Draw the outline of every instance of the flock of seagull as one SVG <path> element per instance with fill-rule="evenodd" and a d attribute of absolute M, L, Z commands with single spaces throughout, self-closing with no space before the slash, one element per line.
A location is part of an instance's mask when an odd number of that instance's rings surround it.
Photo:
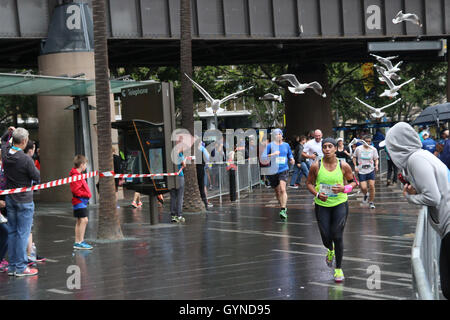
<path fill-rule="evenodd" d="M 379 81 L 386 83 L 389 89 L 384 90 L 380 97 L 387 97 L 392 98 L 398 95 L 398 91 L 404 86 L 416 79 L 412 78 L 397 86 L 393 81 L 398 81 L 402 78 L 396 73 L 400 71 L 400 65 L 404 62 L 401 61 L 394 65 L 391 61 L 399 56 L 383 57 L 371 54 L 382 66 L 375 64 L 374 66 L 380 76 Z M 324 98 L 327 96 L 319 82 L 315 81 L 308 83 L 301 83 L 294 74 L 285 74 L 271 79 L 275 82 L 289 82 L 288 90 L 295 95 L 304 94 L 305 89 L 311 89 L 316 93 Z M 253 88 L 253 86 L 236 92 L 227 96 L 222 99 L 214 99 L 206 90 L 193 80 L 186 74 L 186 76 L 205 98 L 211 106 L 206 108 L 206 111 L 215 115 L 224 111 L 221 105 L 227 101 L 235 98 L 242 93 Z M 408 21 L 422 27 L 422 23 L 417 15 L 413 13 L 404 13 L 400 10 L 391 21 L 395 24 Z M 372 111 L 371 116 L 376 119 L 382 118 L 385 114 L 382 110 L 391 106 L 399 102 L 401 98 L 391 103 L 380 108 L 376 108 L 366 103 L 355 97 L 356 100 Z M 267 93 L 259 100 L 268 100 L 282 102 L 282 95 L 275 95 L 271 93 Z"/>

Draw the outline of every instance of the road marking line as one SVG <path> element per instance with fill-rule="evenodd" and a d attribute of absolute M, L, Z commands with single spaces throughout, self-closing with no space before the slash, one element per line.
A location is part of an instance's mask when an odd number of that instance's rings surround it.
<path fill-rule="evenodd" d="M 309 284 L 317 285 L 327 287 L 335 288 L 339 290 L 360 294 L 367 295 L 375 297 L 391 299 L 400 300 L 405 300 L 408 298 L 401 297 L 382 294 L 374 293 L 374 292 L 370 290 L 360 289 L 353 288 L 339 285 L 334 285 L 323 283 L 313 282 L 309 282 Z"/>
<path fill-rule="evenodd" d="M 272 237 L 290 238 L 295 239 L 303 239 L 303 237 L 293 236 L 280 234 L 264 233 L 260 231 L 248 230 L 236 230 L 226 229 L 212 228 L 208 228 L 208 230 L 221 231 L 225 232 L 240 233 L 247 234 L 260 235 Z"/>
<path fill-rule="evenodd" d="M 376 252 L 374 253 L 380 255 L 393 256 L 398 257 L 411 258 L 411 255 L 394 254 L 388 253 Z"/>
<path fill-rule="evenodd" d="M 67 291 L 56 289 L 47 289 L 48 293 L 49 292 L 60 294 L 71 294 L 74 292 Z"/>
<path fill-rule="evenodd" d="M 402 286 L 410 288 L 412 288 L 412 286 L 408 284 L 404 283 L 401 283 L 389 281 L 380 280 L 379 282 L 382 283 L 396 285 Z M 359 280 L 366 281 L 367 281 L 367 278 L 352 276 L 350 276 L 346 278 Z"/>
<path fill-rule="evenodd" d="M 367 263 L 385 265 L 391 265 L 391 263 L 382 262 L 372 261 L 368 259 L 363 258 L 351 257 L 343 257 L 343 260 L 348 261 L 364 262 Z M 300 254 L 310 255 L 319 256 L 325 256 L 325 254 L 314 253 L 297 251 L 287 250 L 273 249 L 272 251 L 289 253 Z"/>
<path fill-rule="evenodd" d="M 407 278 L 411 279 L 412 277 L 412 275 L 410 274 L 395 272 L 393 272 L 381 270 L 381 275 L 384 275 L 395 276 L 403 278 Z M 362 268 L 356 268 L 351 270 L 357 270 L 367 272 L 367 270 Z"/>

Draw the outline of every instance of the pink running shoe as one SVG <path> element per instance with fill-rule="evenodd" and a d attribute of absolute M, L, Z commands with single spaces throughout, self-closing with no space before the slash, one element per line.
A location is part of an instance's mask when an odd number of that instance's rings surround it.
<path fill-rule="evenodd" d="M 0 272 L 7 272 L 8 270 L 9 263 L 5 260 L 2 260 L 0 263 Z"/>
<path fill-rule="evenodd" d="M 16 277 L 33 276 L 38 274 L 38 270 L 34 268 L 27 267 L 25 270 L 20 273 L 16 272 L 15 275 Z"/>

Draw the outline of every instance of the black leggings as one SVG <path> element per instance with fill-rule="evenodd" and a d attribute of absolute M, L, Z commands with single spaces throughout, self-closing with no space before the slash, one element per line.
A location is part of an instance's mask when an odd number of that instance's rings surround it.
<path fill-rule="evenodd" d="M 347 218 L 348 212 L 348 202 L 345 202 L 334 207 L 325 207 L 315 204 L 315 212 L 322 240 L 324 246 L 330 250 L 333 250 L 333 243 L 334 247 L 336 260 L 336 268 L 340 269 L 342 263 L 344 246 L 343 245 L 343 233 Z"/>
<path fill-rule="evenodd" d="M 450 300 L 450 232 L 445 235 L 441 242 L 439 267 L 440 269 L 440 277 L 441 289 L 444 296 L 447 300 Z"/>

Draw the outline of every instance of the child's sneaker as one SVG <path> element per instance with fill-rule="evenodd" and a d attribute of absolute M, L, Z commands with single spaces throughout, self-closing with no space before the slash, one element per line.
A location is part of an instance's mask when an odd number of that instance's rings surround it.
<path fill-rule="evenodd" d="M 131 204 L 132 207 L 136 208 L 140 207 L 139 206 L 134 200 Z"/>
<path fill-rule="evenodd" d="M 142 202 L 138 202 L 137 204 L 138 208 L 141 208 L 143 204 Z"/>
<path fill-rule="evenodd" d="M 17 272 L 15 272 L 15 277 L 33 276 L 38 274 L 38 270 L 34 268 L 30 268 L 28 266 L 25 270 L 19 273 Z"/>
<path fill-rule="evenodd" d="M 93 248 L 92 246 L 88 244 L 83 241 L 84 242 L 78 243 L 74 243 L 73 249 L 74 247 L 74 249 L 83 250 L 92 250 Z"/>

